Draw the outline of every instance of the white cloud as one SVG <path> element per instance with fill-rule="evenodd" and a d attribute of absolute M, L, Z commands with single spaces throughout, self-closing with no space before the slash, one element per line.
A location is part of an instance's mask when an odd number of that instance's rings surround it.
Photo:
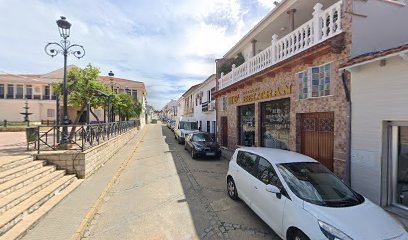
<path fill-rule="evenodd" d="M 2 14 L 0 21 L 0 44 L 4 47 L 0 48 L 0 70 L 15 73 L 45 73 L 62 67 L 62 57 L 51 58 L 44 53 L 44 47 L 47 42 L 60 40 L 55 21 L 63 14 L 72 24 L 70 41 L 83 45 L 86 50 L 86 55 L 81 61 L 69 56 L 69 64 L 84 66 L 90 63 L 101 68 L 102 74 L 106 74 L 110 70 L 114 71 L 116 76 L 145 82 L 148 92 L 148 101 L 159 109 L 172 98 L 177 98 L 183 91 L 205 79 L 215 71 L 214 59 L 223 56 L 249 29 L 254 22 L 244 20 L 249 13 L 240 0 L 159 0 L 155 1 L 145 0 L 136 1 L 110 0 L 0 0 L 0 10 Z M 257 0 L 262 4 L 267 4 L 266 0 Z"/>

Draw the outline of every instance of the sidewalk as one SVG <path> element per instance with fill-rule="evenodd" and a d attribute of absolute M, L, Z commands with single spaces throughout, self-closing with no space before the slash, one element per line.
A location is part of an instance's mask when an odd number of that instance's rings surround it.
<path fill-rule="evenodd" d="M 131 140 L 124 146 L 102 167 L 93 175 L 87 179 L 75 190 L 42 218 L 37 225 L 27 232 L 27 234 L 21 239 L 26 240 L 43 240 L 47 239 L 58 240 L 67 240 L 71 239 L 85 217 L 89 210 L 94 205 L 98 198 L 122 164 L 131 154 L 137 142 L 140 141 L 144 131 L 148 130 L 149 126 L 147 125 L 137 133 L 136 137 Z"/>

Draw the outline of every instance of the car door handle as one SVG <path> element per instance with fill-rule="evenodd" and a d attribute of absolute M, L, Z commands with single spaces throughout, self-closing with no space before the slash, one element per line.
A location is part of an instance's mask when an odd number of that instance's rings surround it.
<path fill-rule="evenodd" d="M 256 189 L 258 189 L 258 187 L 256 186 L 253 187 Z"/>

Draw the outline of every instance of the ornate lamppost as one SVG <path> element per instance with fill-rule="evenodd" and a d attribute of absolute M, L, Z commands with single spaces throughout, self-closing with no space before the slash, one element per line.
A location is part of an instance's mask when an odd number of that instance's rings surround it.
<path fill-rule="evenodd" d="M 68 132 L 68 126 L 69 122 L 68 117 L 68 99 L 67 80 L 66 76 L 67 70 L 67 57 L 70 53 L 79 59 L 85 55 L 85 50 L 82 45 L 75 44 L 71 44 L 69 40 L 67 40 L 70 34 L 71 23 L 68 22 L 65 17 L 61 16 L 61 19 L 56 21 L 58 26 L 60 35 L 63 39 L 59 43 L 55 42 L 48 43 L 45 47 L 45 51 L 49 56 L 53 57 L 61 53 L 64 57 L 64 67 L 63 90 L 63 130 L 61 138 L 61 144 L 65 144 L 69 143 Z"/>
<path fill-rule="evenodd" d="M 114 92 L 114 85 L 117 84 L 113 82 L 114 73 L 111 70 L 108 74 L 110 78 L 110 84 L 112 92 L 113 94 Z M 115 117 L 114 110 L 113 105 L 109 110 L 110 113 L 107 114 L 110 115 L 111 119 L 110 118 L 110 122 L 115 122 Z"/>

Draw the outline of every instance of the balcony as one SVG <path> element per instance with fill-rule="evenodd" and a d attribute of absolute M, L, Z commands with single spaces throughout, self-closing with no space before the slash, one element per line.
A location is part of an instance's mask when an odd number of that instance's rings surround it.
<path fill-rule="evenodd" d="M 225 75 L 222 72 L 219 81 L 219 90 L 227 87 L 259 72 L 304 51 L 342 32 L 341 21 L 341 10 L 342 0 L 328 7 L 326 10 L 322 10 L 322 4 L 318 3 L 314 6 L 313 18 L 285 36 L 279 39 L 275 33 L 272 37 L 271 45 L 258 54 L 248 60 L 238 67 L 232 66 L 232 71 Z"/>
<path fill-rule="evenodd" d="M 212 102 L 208 102 L 202 103 L 202 112 L 210 112 L 215 110 L 215 100 L 210 101 Z"/>

